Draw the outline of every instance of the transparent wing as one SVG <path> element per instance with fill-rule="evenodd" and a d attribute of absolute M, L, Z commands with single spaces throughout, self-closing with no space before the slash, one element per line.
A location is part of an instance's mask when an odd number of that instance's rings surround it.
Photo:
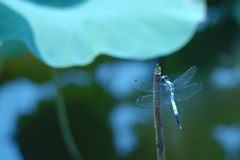
<path fill-rule="evenodd" d="M 135 88 L 142 91 L 150 93 L 155 93 L 159 91 L 153 91 L 153 88 L 154 86 L 159 87 L 160 85 L 161 89 L 161 92 L 165 91 L 164 90 L 164 88 L 162 84 L 158 83 L 154 83 L 146 81 L 139 80 L 135 80 L 131 82 L 131 85 Z"/>
<path fill-rule="evenodd" d="M 176 89 L 180 87 L 185 86 L 187 84 L 188 84 L 195 74 L 197 69 L 194 65 L 193 67 L 192 67 L 186 71 L 186 72 L 175 80 L 174 79 L 173 85 L 174 83 L 174 88 Z"/>
<path fill-rule="evenodd" d="M 182 101 L 187 99 L 191 97 L 195 94 L 199 92 L 203 87 L 204 86 L 200 83 L 196 83 L 186 86 L 180 88 L 175 90 L 174 95 L 175 93 L 175 100 L 178 101 Z"/>
<path fill-rule="evenodd" d="M 153 96 L 154 95 L 149 95 L 141 97 L 136 100 L 136 104 L 139 106 L 148 107 L 154 107 Z M 168 96 L 167 92 L 163 92 L 165 93 L 161 94 L 161 98 L 160 101 L 161 99 L 160 106 L 163 107 L 161 106 L 165 106 L 169 104 L 170 104 L 170 98 Z"/>

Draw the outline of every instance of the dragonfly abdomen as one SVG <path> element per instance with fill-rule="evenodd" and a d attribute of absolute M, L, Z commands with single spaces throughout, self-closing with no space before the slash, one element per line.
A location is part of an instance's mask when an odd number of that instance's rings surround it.
<path fill-rule="evenodd" d="M 180 129 L 182 128 L 181 125 L 179 117 L 178 112 L 175 101 L 174 100 L 174 94 L 172 93 L 171 92 L 170 97 L 171 101 L 174 114 L 175 117 L 177 122 Z"/>

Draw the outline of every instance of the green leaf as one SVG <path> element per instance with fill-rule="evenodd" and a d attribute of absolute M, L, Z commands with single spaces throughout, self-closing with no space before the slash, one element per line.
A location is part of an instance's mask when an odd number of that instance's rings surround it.
<path fill-rule="evenodd" d="M 196 30 L 198 23 L 204 20 L 205 14 L 205 1 L 199 0 L 91 0 L 69 7 L 62 8 L 48 7 L 21 0 L 0 0 L 0 41 L 18 39 L 24 42 L 29 48 L 35 56 L 50 66 L 60 68 L 74 66 L 83 66 L 91 63 L 100 53 L 119 58 L 140 60 L 144 60 L 171 54 L 185 45 L 191 38 Z"/>

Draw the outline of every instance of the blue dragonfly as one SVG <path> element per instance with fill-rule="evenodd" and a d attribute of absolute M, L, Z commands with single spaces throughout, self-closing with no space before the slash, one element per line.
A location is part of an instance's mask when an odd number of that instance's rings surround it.
<path fill-rule="evenodd" d="M 170 104 L 171 103 L 176 120 L 180 129 L 182 128 L 178 114 L 177 107 L 175 101 L 182 101 L 187 99 L 191 97 L 197 93 L 202 89 L 203 85 L 200 83 L 196 83 L 188 85 L 187 85 L 193 77 L 195 75 L 197 68 L 194 66 L 189 69 L 182 75 L 172 82 L 170 80 L 166 75 L 161 76 L 161 78 L 160 82 L 156 83 L 149 82 L 140 80 L 136 80 L 132 81 L 131 85 L 135 88 L 149 93 L 159 93 L 160 97 L 160 107 L 165 106 Z M 154 107 L 154 95 L 152 94 L 150 95 L 144 96 L 137 99 L 136 102 L 137 105 L 145 107 Z M 161 91 L 157 90 L 156 91 L 152 88 L 156 88 L 159 87 Z"/>

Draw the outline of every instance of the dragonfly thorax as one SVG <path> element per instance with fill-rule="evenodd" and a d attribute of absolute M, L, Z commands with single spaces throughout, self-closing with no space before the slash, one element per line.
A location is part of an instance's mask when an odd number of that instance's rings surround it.
<path fill-rule="evenodd" d="M 161 77 L 161 83 L 163 83 L 164 87 L 165 90 L 171 93 L 172 92 L 173 94 L 174 90 L 173 84 L 168 78 L 168 76 L 164 75 Z"/>

